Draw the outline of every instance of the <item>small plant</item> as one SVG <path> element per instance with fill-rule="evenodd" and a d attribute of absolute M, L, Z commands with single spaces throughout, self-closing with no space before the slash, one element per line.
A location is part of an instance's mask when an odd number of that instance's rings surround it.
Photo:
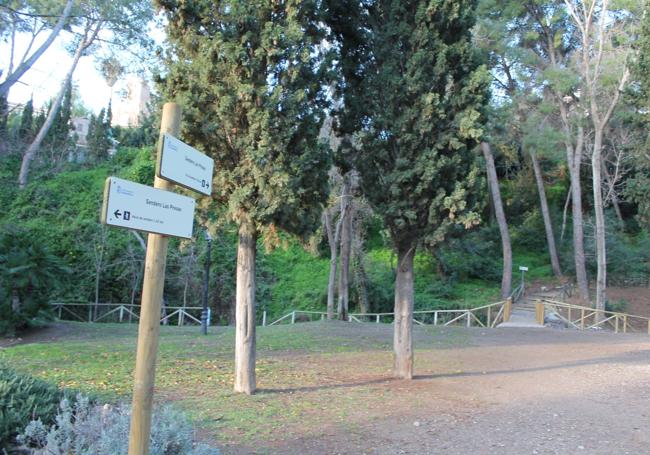
<path fill-rule="evenodd" d="M 40 419 L 31 421 L 23 433 L 18 438 L 19 442 L 27 447 L 34 448 L 47 455 L 118 455 L 127 453 L 131 408 L 125 405 L 113 406 L 109 405 L 99 406 L 93 404 L 85 397 L 79 395 L 74 406 L 66 398 L 61 401 L 55 424 L 48 427 Z M 149 451 L 150 455 L 218 455 L 220 450 L 201 444 L 193 444 L 194 431 L 185 414 L 169 406 L 164 406 L 154 411 Z"/>
<path fill-rule="evenodd" d="M 607 301 L 606 304 L 606 308 L 605 306 L 606 311 L 621 313 L 622 313 L 626 312 L 629 304 L 625 299 L 619 299 L 619 300 L 615 302 Z"/>
<path fill-rule="evenodd" d="M 29 375 L 17 372 L 0 362 L 0 447 L 6 446 L 12 443 L 17 435 L 30 419 L 37 419 L 50 425 L 54 420 L 60 400 L 65 393 L 53 385 Z"/>

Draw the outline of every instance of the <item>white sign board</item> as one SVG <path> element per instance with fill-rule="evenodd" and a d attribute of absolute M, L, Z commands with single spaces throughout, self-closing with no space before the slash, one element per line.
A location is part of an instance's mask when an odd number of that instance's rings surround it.
<path fill-rule="evenodd" d="M 519 269 L 521 271 L 527 271 L 529 270 L 528 267 L 522 266 L 520 266 Z"/>
<path fill-rule="evenodd" d="M 194 199 L 168 191 L 154 188 L 126 180 L 114 177 L 108 177 L 105 184 L 101 223 L 113 226 L 184 238 L 191 238 L 193 227 L 195 204 Z"/>
<path fill-rule="evenodd" d="M 164 134 L 163 139 L 163 144 L 157 165 L 156 174 L 161 178 L 175 183 L 187 188 L 207 195 L 211 195 L 211 188 L 214 164 L 214 161 L 206 155 L 176 138 L 168 134 Z"/>

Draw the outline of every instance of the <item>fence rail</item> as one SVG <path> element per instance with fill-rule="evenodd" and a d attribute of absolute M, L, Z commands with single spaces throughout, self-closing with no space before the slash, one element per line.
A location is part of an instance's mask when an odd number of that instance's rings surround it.
<path fill-rule="evenodd" d="M 499 323 L 504 321 L 509 311 L 510 301 L 502 301 L 474 308 L 462 309 L 420 310 L 413 312 L 413 320 L 416 325 L 440 325 L 445 326 L 460 325 L 468 327 L 475 326 L 489 328 L 496 327 Z M 294 310 L 271 322 L 269 326 L 285 323 L 292 324 L 317 320 L 323 320 L 327 318 L 327 312 Z M 393 323 L 395 313 L 383 312 L 385 313 L 349 313 L 346 319 L 350 322 Z M 266 321 L 265 313 L 262 321 Z"/>
<path fill-rule="evenodd" d="M 613 329 L 615 333 L 640 332 L 644 332 L 650 334 L 650 318 L 623 313 L 603 310 L 599 310 L 594 308 L 571 304 L 550 299 L 539 299 L 535 302 L 537 306 L 538 322 L 543 323 L 547 312 L 553 313 L 563 321 L 568 326 L 579 330 L 600 329 Z"/>
<path fill-rule="evenodd" d="M 136 322 L 139 318 L 140 305 L 121 303 L 97 303 L 63 302 L 55 302 L 50 304 L 57 315 L 59 319 L 70 319 L 85 322 Z M 172 324 L 181 326 L 184 325 L 200 325 L 201 321 L 201 317 L 202 307 L 194 307 L 164 306 L 161 311 L 160 323 L 164 325 Z M 208 311 L 208 324 L 210 320 L 210 311 Z"/>

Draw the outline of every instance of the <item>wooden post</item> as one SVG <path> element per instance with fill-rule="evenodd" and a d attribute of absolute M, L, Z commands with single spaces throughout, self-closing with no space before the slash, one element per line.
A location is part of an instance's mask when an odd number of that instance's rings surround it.
<path fill-rule="evenodd" d="M 648 320 L 648 334 L 650 334 L 650 320 Z"/>
<path fill-rule="evenodd" d="M 541 301 L 537 300 L 536 302 L 535 300 L 535 315 L 536 323 L 540 325 L 544 325 L 545 308 L 543 303 Z"/>
<path fill-rule="evenodd" d="M 623 333 L 627 333 L 627 315 L 624 315 L 623 318 Z"/>
<path fill-rule="evenodd" d="M 296 314 L 295 310 L 294 312 L 293 310 L 291 320 L 291 324 L 295 324 Z"/>
<path fill-rule="evenodd" d="M 504 322 L 508 322 L 510 319 L 511 314 L 512 310 L 512 298 L 508 297 L 505 302 L 504 306 L 504 310 L 503 317 Z"/>
<path fill-rule="evenodd" d="M 265 309 L 263 312 L 262 325 L 263 327 L 266 326 L 267 320 L 267 313 Z"/>
<path fill-rule="evenodd" d="M 615 333 L 618 333 L 619 329 L 619 316 L 617 313 L 615 316 Z"/>
<path fill-rule="evenodd" d="M 89 305 L 88 314 L 88 322 L 93 322 L 92 315 L 92 307 L 93 306 Z"/>
<path fill-rule="evenodd" d="M 378 313 L 376 316 L 376 323 L 378 324 L 380 321 L 380 316 Z M 650 320 L 649 322 L 649 334 L 650 332 Z"/>
<path fill-rule="evenodd" d="M 468 328 L 471 327 L 471 312 L 469 311 L 467 311 L 466 316 L 466 325 Z"/>
<path fill-rule="evenodd" d="M 123 322 L 124 305 L 120 305 L 119 310 L 119 321 L 120 323 Z"/>
<path fill-rule="evenodd" d="M 568 318 L 569 322 L 574 322 L 572 321 L 571 310 L 571 306 L 569 306 L 568 309 Z M 558 310 L 559 312 L 559 309 Z"/>
<path fill-rule="evenodd" d="M 581 311 L 581 329 L 584 329 L 585 310 L 583 308 Z"/>
<path fill-rule="evenodd" d="M 487 326 L 488 328 L 491 327 L 491 307 L 490 305 L 487 309 Z"/>
<path fill-rule="evenodd" d="M 148 455 L 151 423 L 156 358 L 160 325 L 161 305 L 163 294 L 166 260 L 168 245 L 168 237 L 157 234 L 149 234 L 146 254 L 137 348 L 129 444 L 128 455 Z M 176 137 L 180 134 L 181 107 L 174 103 L 166 103 L 163 108 L 158 146 L 158 153 L 161 154 L 162 140 L 162 133 L 168 133 Z M 174 185 L 155 176 L 154 187 L 170 191 Z"/>

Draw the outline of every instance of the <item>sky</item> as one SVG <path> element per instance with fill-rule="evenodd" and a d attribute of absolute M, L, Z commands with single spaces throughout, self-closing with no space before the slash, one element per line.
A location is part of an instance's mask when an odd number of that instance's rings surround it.
<path fill-rule="evenodd" d="M 9 103 L 24 104 L 33 96 L 35 109 L 41 107 L 57 94 L 61 87 L 62 82 L 72 62 L 72 57 L 65 49 L 64 45 L 70 41 L 70 35 L 63 30 L 48 49 L 10 90 L 8 99 Z M 97 63 L 92 56 L 84 56 L 80 60 L 73 76 L 73 84 L 77 87 L 84 105 L 95 113 L 107 106 L 111 95 L 111 90 L 97 68 Z M 0 47 L 0 69 L 6 70 L 10 55 L 10 47 L 8 43 L 1 42 Z M 19 61 L 29 41 L 29 34 L 19 35 L 15 52 L 15 60 Z M 162 30 L 156 29 L 152 34 L 157 42 L 162 42 L 164 35 Z M 32 52 L 47 38 L 47 32 L 42 34 L 32 48 Z M 113 87 L 117 93 L 120 88 L 120 81 Z"/>

